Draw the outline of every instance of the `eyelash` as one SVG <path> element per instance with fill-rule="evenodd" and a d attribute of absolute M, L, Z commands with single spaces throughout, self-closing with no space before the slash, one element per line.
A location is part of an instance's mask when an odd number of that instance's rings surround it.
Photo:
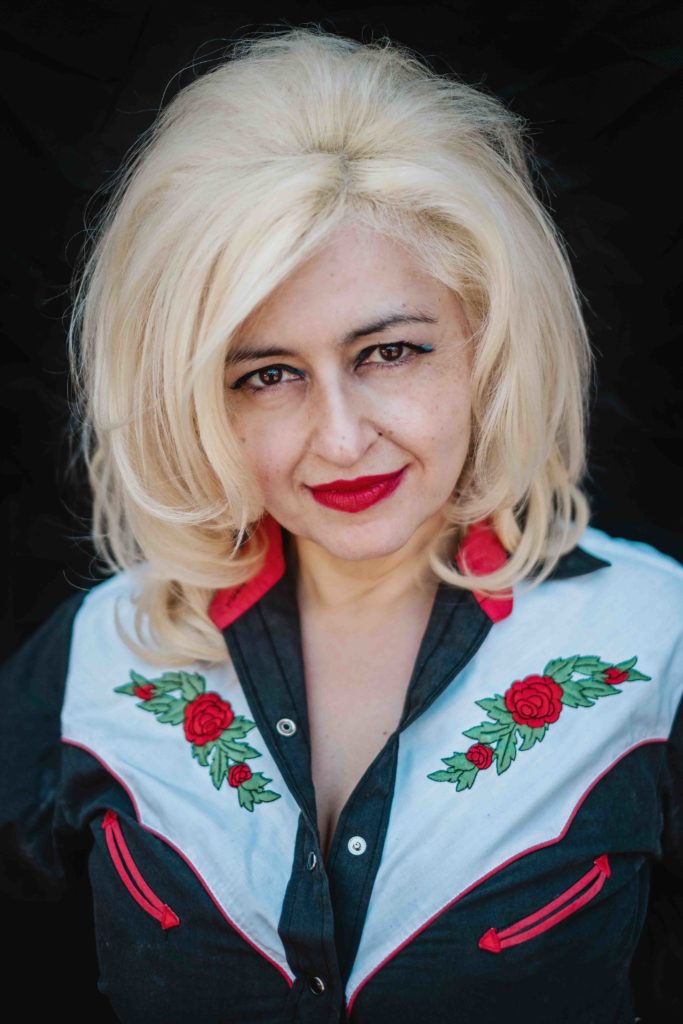
<path fill-rule="evenodd" d="M 412 350 L 412 355 L 402 358 L 387 361 L 383 363 L 365 364 L 383 369 L 392 367 L 396 365 L 403 366 L 421 355 L 432 351 L 432 346 L 405 342 L 394 342 L 381 345 L 374 345 L 362 350 L 355 364 L 356 366 L 363 365 L 362 360 L 376 350 L 395 347 L 407 348 Z M 293 382 L 279 381 L 273 384 L 264 384 L 260 387 L 256 387 L 248 383 L 249 379 L 264 371 L 275 369 L 281 369 L 296 374 L 302 380 L 302 372 L 284 364 L 270 364 L 252 372 L 240 378 L 229 387 L 234 390 L 240 390 L 244 389 L 252 393 L 275 390 L 284 384 Z"/>

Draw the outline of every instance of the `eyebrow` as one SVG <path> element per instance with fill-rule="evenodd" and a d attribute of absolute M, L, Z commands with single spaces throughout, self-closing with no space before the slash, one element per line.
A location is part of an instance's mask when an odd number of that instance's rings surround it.
<path fill-rule="evenodd" d="M 423 312 L 397 312 L 388 313 L 375 320 L 353 329 L 346 333 L 337 344 L 337 348 L 344 348 L 355 342 L 358 338 L 382 332 L 398 324 L 417 323 L 428 323 L 433 324 L 438 322 L 438 318 L 429 313 Z M 231 366 L 240 363 L 263 358 L 280 357 L 297 357 L 299 353 L 279 347 L 241 346 L 229 352 L 226 359 L 226 364 Z"/>

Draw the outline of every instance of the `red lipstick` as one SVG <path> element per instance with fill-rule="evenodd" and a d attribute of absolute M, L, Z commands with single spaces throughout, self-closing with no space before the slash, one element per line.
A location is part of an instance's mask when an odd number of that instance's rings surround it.
<path fill-rule="evenodd" d="M 387 497 L 397 488 L 407 467 L 405 465 L 402 469 L 390 474 L 357 477 L 353 480 L 337 480 L 309 488 L 315 500 L 328 507 L 347 512 L 359 512 Z"/>

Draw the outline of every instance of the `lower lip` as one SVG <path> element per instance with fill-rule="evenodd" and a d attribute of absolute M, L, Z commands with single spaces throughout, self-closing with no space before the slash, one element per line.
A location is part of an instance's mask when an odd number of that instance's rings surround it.
<path fill-rule="evenodd" d="M 328 507 L 341 511 L 353 513 L 362 511 L 388 497 L 399 485 L 407 467 L 404 467 L 400 472 L 382 482 L 354 491 L 312 490 L 311 492 L 316 501 Z"/>

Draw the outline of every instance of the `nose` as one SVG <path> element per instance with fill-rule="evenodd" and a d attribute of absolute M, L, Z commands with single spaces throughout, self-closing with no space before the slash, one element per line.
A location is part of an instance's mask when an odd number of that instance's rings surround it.
<path fill-rule="evenodd" d="M 320 383 L 311 396 L 308 413 L 309 421 L 309 451 L 331 465 L 350 467 L 361 463 L 364 454 L 381 432 L 375 423 L 369 397 L 363 394 L 361 389 L 342 379 L 336 378 Z"/>

